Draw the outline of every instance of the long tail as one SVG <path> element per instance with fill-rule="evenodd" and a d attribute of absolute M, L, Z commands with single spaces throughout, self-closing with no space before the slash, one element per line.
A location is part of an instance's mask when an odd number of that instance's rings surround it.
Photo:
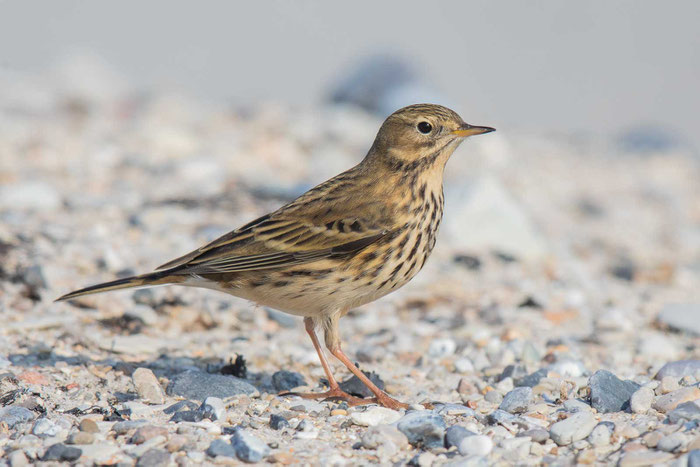
<path fill-rule="evenodd" d="M 61 301 L 68 300 L 87 295 L 129 288 L 153 286 L 183 282 L 187 277 L 172 274 L 172 270 L 166 270 L 135 276 L 125 278 L 103 283 L 77 290 L 62 296 L 54 301 Z"/>

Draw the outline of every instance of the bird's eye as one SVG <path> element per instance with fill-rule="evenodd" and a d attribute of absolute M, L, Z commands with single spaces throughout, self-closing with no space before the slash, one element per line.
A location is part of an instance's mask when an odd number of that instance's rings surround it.
<path fill-rule="evenodd" d="M 417 124 L 417 128 L 420 132 L 424 134 L 428 134 L 432 131 L 433 127 L 432 126 L 429 122 L 425 121 L 422 121 Z"/>

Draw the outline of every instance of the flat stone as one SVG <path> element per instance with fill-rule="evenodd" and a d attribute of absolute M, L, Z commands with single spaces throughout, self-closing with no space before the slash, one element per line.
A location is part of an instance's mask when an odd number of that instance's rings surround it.
<path fill-rule="evenodd" d="M 230 442 L 226 442 L 225 440 L 221 439 L 213 440 L 207 449 L 206 454 L 211 457 L 223 457 L 236 458 L 236 451 Z"/>
<path fill-rule="evenodd" d="M 591 412 L 578 412 L 563 420 L 555 423 L 550 428 L 550 436 L 559 446 L 568 445 L 579 440 L 585 439 L 593 430 L 597 423 L 595 418 Z"/>
<path fill-rule="evenodd" d="M 171 414 L 186 410 L 195 410 L 199 408 L 197 404 L 192 401 L 185 400 L 179 401 L 163 409 L 164 414 Z"/>
<path fill-rule="evenodd" d="M 142 444 L 151 439 L 157 436 L 162 436 L 166 438 L 168 437 L 168 433 L 167 428 L 150 425 L 139 427 L 134 434 L 131 439 L 131 444 Z"/>
<path fill-rule="evenodd" d="M 464 438 L 459 444 L 458 449 L 460 454 L 466 456 L 486 456 L 493 450 L 493 442 L 490 437 L 483 435 L 475 435 Z"/>
<path fill-rule="evenodd" d="M 46 418 L 39 418 L 35 423 L 32 429 L 32 433 L 40 437 L 53 437 L 57 435 L 61 431 L 61 427 L 57 425 L 53 421 Z"/>
<path fill-rule="evenodd" d="M 58 443 L 50 446 L 41 458 L 42 461 L 52 461 L 71 462 L 75 461 L 81 457 L 82 453 L 81 449 L 64 445 L 66 444 Z"/>
<path fill-rule="evenodd" d="M 590 377 L 589 382 L 591 397 L 591 406 L 601 413 L 606 413 L 627 410 L 629 407 L 629 402 L 632 395 L 640 386 L 632 381 L 622 381 L 609 371 L 603 370 L 598 370 Z"/>
<path fill-rule="evenodd" d="M 682 303 L 680 304 L 669 304 L 663 307 L 657 318 L 659 322 L 665 324 L 671 328 L 677 330 L 695 335 L 700 335 L 700 303 Z"/>
<path fill-rule="evenodd" d="M 136 467 L 158 467 L 165 466 L 169 465 L 171 456 L 169 452 L 165 450 L 161 449 L 150 449 L 140 456 L 136 464 Z"/>
<path fill-rule="evenodd" d="M 687 440 L 686 436 L 683 433 L 677 432 L 668 435 L 659 440 L 657 445 L 657 449 L 662 451 L 669 452 L 673 452 L 679 449 Z"/>
<path fill-rule="evenodd" d="M 254 463 L 261 462 L 269 453 L 269 447 L 262 441 L 247 431 L 238 428 L 231 439 L 231 443 L 239 460 L 249 463 Z"/>
<path fill-rule="evenodd" d="M 477 434 L 463 427 L 458 425 L 450 426 L 446 431 L 445 436 L 445 447 L 449 449 L 451 447 L 458 447 L 462 440 L 467 437 L 476 435 Z"/>
<path fill-rule="evenodd" d="M 700 360 L 682 360 L 666 363 L 658 372 L 654 379 L 660 380 L 669 376 L 679 379 L 683 378 L 685 376 L 691 376 L 700 375 Z"/>
<path fill-rule="evenodd" d="M 666 376 L 662 378 L 660 383 L 658 387 L 658 391 L 662 394 L 667 394 L 676 390 L 680 387 L 678 382 L 678 378 L 671 376 Z"/>
<path fill-rule="evenodd" d="M 694 449 L 688 453 L 687 462 L 687 467 L 700 467 L 700 449 Z"/>
<path fill-rule="evenodd" d="M 505 395 L 498 409 L 500 409 L 513 414 L 518 413 L 522 413 L 526 411 L 533 397 L 533 390 L 529 387 L 525 386 L 523 387 L 518 387 L 512 390 Z"/>
<path fill-rule="evenodd" d="M 397 422 L 397 428 L 407 437 L 410 444 L 414 446 L 422 446 L 426 448 L 431 448 L 442 447 L 444 444 L 444 437 L 446 428 L 446 424 L 441 416 L 431 411 L 414 411 L 406 414 Z"/>
<path fill-rule="evenodd" d="M 393 424 L 401 418 L 401 414 L 397 411 L 382 407 L 370 407 L 366 410 L 361 412 L 352 412 L 350 415 L 351 420 L 357 425 L 364 426 L 374 426 L 382 424 Z"/>
<path fill-rule="evenodd" d="M 276 371 L 272 376 L 272 383 L 276 391 L 289 391 L 297 387 L 304 386 L 307 384 L 303 376 L 299 373 L 285 370 Z"/>
<path fill-rule="evenodd" d="M 591 445 L 595 447 L 600 447 L 609 445 L 611 440 L 613 430 L 605 423 L 598 423 L 587 438 Z"/>
<path fill-rule="evenodd" d="M 83 445 L 92 444 L 95 439 L 95 434 L 81 431 L 77 431 L 79 432 L 72 433 L 68 438 L 66 442 L 67 444 L 76 445 Z"/>
<path fill-rule="evenodd" d="M 6 407 L 0 408 L 0 422 L 5 422 L 11 428 L 13 428 L 19 424 L 28 422 L 36 418 L 36 414 L 24 407 L 18 406 L 10 406 Z"/>
<path fill-rule="evenodd" d="M 542 379 L 546 377 L 548 373 L 548 370 L 543 368 L 536 371 L 522 378 L 514 380 L 517 387 L 518 386 L 535 387 L 540 381 Z"/>
<path fill-rule="evenodd" d="M 126 434 L 130 431 L 138 428 L 147 424 L 146 420 L 126 420 L 128 421 L 117 422 L 112 426 L 112 430 L 118 435 Z"/>
<path fill-rule="evenodd" d="M 549 431 L 539 428 L 535 428 L 518 433 L 518 437 L 528 437 L 534 442 L 542 444 L 546 442 L 550 437 Z"/>
<path fill-rule="evenodd" d="M 618 465 L 622 467 L 627 467 L 648 466 L 664 464 L 670 461 L 674 458 L 673 454 L 657 451 L 642 449 L 643 450 L 627 451 L 620 459 Z"/>
<path fill-rule="evenodd" d="M 667 414 L 668 420 L 672 423 L 677 423 L 682 420 L 694 421 L 695 420 L 700 420 L 700 405 L 697 400 L 693 402 L 687 402 L 679 404 L 678 406 Z"/>
<path fill-rule="evenodd" d="M 145 368 L 137 368 L 132 375 L 132 381 L 141 399 L 147 403 L 160 405 L 165 403 L 165 395 L 163 390 L 152 370 Z"/>
<path fill-rule="evenodd" d="M 341 389 L 349 394 L 364 398 L 375 396 L 369 389 L 357 376 L 353 375 L 352 377 L 339 383 Z M 379 389 L 384 390 L 385 388 L 385 384 L 378 374 L 371 372 L 366 372 L 362 371 Z"/>
<path fill-rule="evenodd" d="M 84 432 L 93 433 L 99 433 L 99 428 L 96 422 L 93 420 L 86 418 L 81 421 L 79 425 L 79 430 Z"/>
<path fill-rule="evenodd" d="M 167 388 L 167 394 L 173 396 L 181 396 L 190 399 L 203 401 L 208 397 L 218 397 L 222 399 L 241 394 L 251 394 L 257 391 L 255 387 L 243 379 L 231 376 L 212 374 L 194 370 L 189 370 L 178 374 L 172 378 Z"/>
<path fill-rule="evenodd" d="M 651 407 L 652 403 L 654 399 L 654 392 L 651 388 L 647 387 L 642 387 L 635 391 L 632 395 L 630 399 L 630 408 L 632 412 L 640 414 L 646 413 Z"/>
<path fill-rule="evenodd" d="M 652 405 L 652 407 L 662 413 L 666 413 L 676 408 L 679 404 L 700 399 L 700 389 L 697 387 L 685 387 L 659 397 L 658 396 Z"/>

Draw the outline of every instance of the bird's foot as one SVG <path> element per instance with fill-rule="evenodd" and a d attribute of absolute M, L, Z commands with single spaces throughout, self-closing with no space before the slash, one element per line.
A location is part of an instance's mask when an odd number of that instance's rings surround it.
<path fill-rule="evenodd" d="M 288 396 L 298 396 L 305 399 L 309 399 L 325 401 L 335 401 L 340 402 L 344 401 L 347 402 L 348 406 L 354 406 L 374 403 L 373 399 L 364 399 L 353 396 L 347 393 L 338 387 L 336 387 L 324 392 L 316 393 L 283 392 L 278 395 L 283 397 Z"/>
<path fill-rule="evenodd" d="M 389 396 L 384 392 L 383 395 L 379 397 L 375 397 L 368 399 L 366 403 L 375 403 L 379 405 L 393 410 L 408 409 L 409 405 L 401 402 Z"/>

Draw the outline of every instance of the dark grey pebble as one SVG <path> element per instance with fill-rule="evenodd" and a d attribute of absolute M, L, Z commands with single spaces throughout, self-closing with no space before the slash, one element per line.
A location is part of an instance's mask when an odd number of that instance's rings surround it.
<path fill-rule="evenodd" d="M 547 368 L 542 368 L 526 376 L 519 379 L 514 379 L 514 384 L 519 387 L 534 387 L 539 383 L 541 379 L 547 376 L 548 372 Z"/>
<path fill-rule="evenodd" d="M 655 379 L 660 380 L 667 376 L 671 376 L 675 378 L 680 379 L 687 375 L 694 375 L 700 372 L 700 360 L 682 360 L 680 361 L 670 362 L 665 364 L 658 372 L 655 377 Z"/>
<path fill-rule="evenodd" d="M 501 381 L 508 377 L 512 378 L 514 382 L 519 381 L 528 376 L 527 368 L 523 365 L 519 364 L 512 364 L 505 367 L 498 379 L 500 381 Z"/>
<path fill-rule="evenodd" d="M 272 376 L 272 383 L 276 391 L 289 391 L 297 387 L 306 385 L 306 382 L 302 375 L 296 372 L 284 370 L 276 371 Z"/>
<path fill-rule="evenodd" d="M 270 427 L 274 429 L 275 430 L 279 430 L 283 428 L 288 427 L 290 426 L 287 420 L 287 419 L 280 415 L 275 414 L 271 414 L 269 423 Z"/>
<path fill-rule="evenodd" d="M 160 449 L 150 449 L 140 456 L 136 464 L 136 467 L 156 467 L 165 466 L 169 465 L 170 461 L 170 452 Z"/>
<path fill-rule="evenodd" d="M 518 413 L 522 413 L 526 411 L 533 397 L 533 392 L 531 387 L 524 386 L 515 388 L 507 393 L 504 397 L 498 409 L 500 409 L 513 414 Z"/>
<path fill-rule="evenodd" d="M 269 447 L 261 440 L 243 429 L 238 429 L 231 438 L 231 443 L 236 452 L 236 456 L 241 460 L 248 463 L 256 463 L 260 461 L 269 454 Z"/>
<path fill-rule="evenodd" d="M 407 437 L 410 444 L 427 448 L 435 448 L 444 446 L 444 440 L 446 425 L 443 418 L 439 415 L 431 411 L 415 411 L 405 414 L 397 423 L 397 428 Z"/>
<path fill-rule="evenodd" d="M 28 422 L 32 420 L 36 417 L 36 414 L 24 407 L 18 406 L 8 406 L 0 409 L 0 422 L 5 422 L 11 428 L 19 424 Z"/>
<path fill-rule="evenodd" d="M 466 437 L 475 435 L 475 433 L 461 426 L 456 425 L 450 427 L 446 430 L 445 437 L 445 447 L 449 449 L 451 447 L 458 447 L 461 441 Z"/>
<path fill-rule="evenodd" d="M 236 457 L 236 451 L 233 447 L 232 444 L 222 439 L 217 439 L 212 441 L 206 452 L 207 456 L 214 457 L 220 456 L 234 458 Z"/>
<path fill-rule="evenodd" d="M 354 375 L 349 379 L 339 383 L 339 385 L 343 391 L 355 396 L 365 398 L 374 396 L 374 394 Z M 384 390 L 385 386 L 384 382 L 379 376 L 379 375 L 373 372 L 362 372 L 380 389 Z"/>
<path fill-rule="evenodd" d="M 687 467 L 700 467 L 700 449 L 694 449 L 688 453 L 687 463 Z"/>
<path fill-rule="evenodd" d="M 628 410 L 631 396 L 640 386 L 632 381 L 623 381 L 618 378 L 612 373 L 606 370 L 597 370 L 589 379 L 591 405 L 600 413 L 607 413 Z"/>
<path fill-rule="evenodd" d="M 172 414 L 180 411 L 187 410 L 194 410 L 198 408 L 197 404 L 191 401 L 184 400 L 175 403 L 169 406 L 162 411 L 166 414 Z"/>
<path fill-rule="evenodd" d="M 533 442 L 536 442 L 541 444 L 546 442 L 550 438 L 549 431 L 544 429 L 537 428 L 525 431 L 524 431 L 517 434 L 518 437 L 530 437 Z"/>
<path fill-rule="evenodd" d="M 200 371 L 188 370 L 174 376 L 168 386 L 166 391 L 168 395 L 175 396 L 181 396 L 190 399 L 202 401 L 208 397 L 218 397 L 223 399 L 229 397 L 241 394 L 250 394 L 256 392 L 256 388 L 245 380 L 232 376 L 205 373 Z"/>
<path fill-rule="evenodd" d="M 490 424 L 515 423 L 518 419 L 518 417 L 510 413 L 500 409 L 498 409 L 486 416 L 486 421 Z"/>
<path fill-rule="evenodd" d="M 667 414 L 667 418 L 669 422 L 673 424 L 677 423 L 682 420 L 695 421 L 700 420 L 700 406 L 697 402 L 693 401 L 688 401 L 680 404 L 674 409 Z"/>
<path fill-rule="evenodd" d="M 115 423 L 112 427 L 112 431 L 113 431 L 118 435 L 124 434 L 133 429 L 138 428 L 147 424 L 146 420 L 132 420 L 134 421 L 128 420 L 130 421 L 123 421 Z"/>
<path fill-rule="evenodd" d="M 82 450 L 71 446 L 67 446 L 61 443 L 56 443 L 58 444 L 51 445 L 45 452 L 41 459 L 43 461 L 54 461 L 73 462 L 80 458 L 82 454 Z"/>
<path fill-rule="evenodd" d="M 198 422 L 202 421 L 205 417 L 204 411 L 198 410 L 186 410 L 177 412 L 171 417 L 170 421 L 175 422 Z"/>

